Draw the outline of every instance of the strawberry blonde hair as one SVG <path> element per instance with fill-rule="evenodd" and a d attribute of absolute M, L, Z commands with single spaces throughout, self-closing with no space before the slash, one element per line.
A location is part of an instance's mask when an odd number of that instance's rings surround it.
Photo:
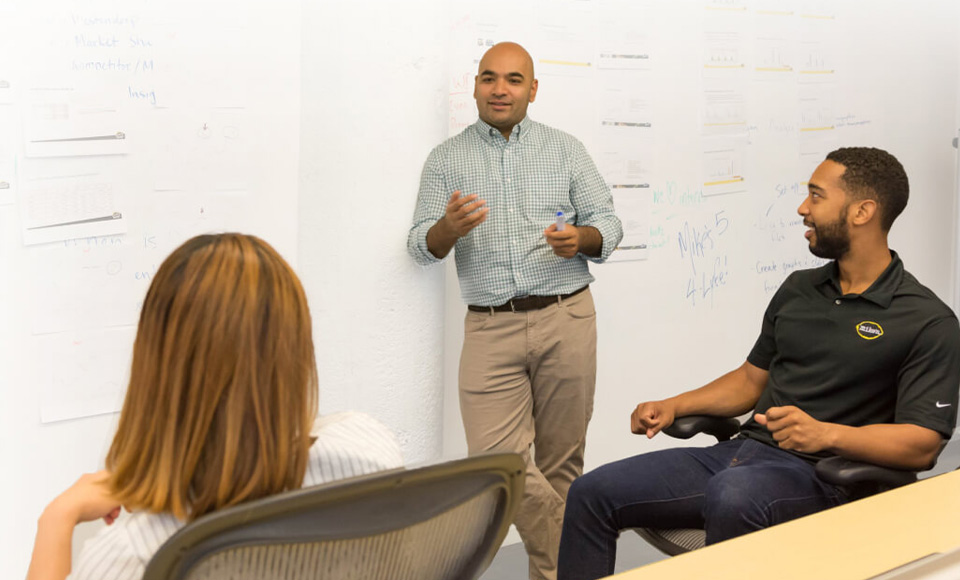
<path fill-rule="evenodd" d="M 311 426 L 317 410 L 317 377 L 309 311 L 303 287 L 289 265 L 270 245 L 255 236 L 229 233 L 194 237 L 175 250 L 160 266 L 145 297 L 133 352 L 131 376 L 117 430 L 106 459 L 113 494 L 127 509 L 170 513 L 186 521 L 227 506 L 300 487 L 308 460 Z"/>

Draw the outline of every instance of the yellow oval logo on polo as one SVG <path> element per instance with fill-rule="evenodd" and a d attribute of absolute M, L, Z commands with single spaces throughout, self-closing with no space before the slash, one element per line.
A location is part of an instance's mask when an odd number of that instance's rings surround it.
<path fill-rule="evenodd" d="M 884 334 L 883 330 L 879 323 L 868 321 L 864 321 L 857 324 L 856 330 L 858 335 L 862 338 L 868 340 L 873 340 L 878 338 Z"/>

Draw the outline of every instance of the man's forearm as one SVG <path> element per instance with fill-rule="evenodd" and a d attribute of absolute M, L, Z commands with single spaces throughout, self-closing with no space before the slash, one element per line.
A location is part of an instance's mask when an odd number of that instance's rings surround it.
<path fill-rule="evenodd" d="M 689 391 L 672 398 L 675 408 L 677 417 L 700 414 L 727 417 L 735 417 L 752 410 L 766 385 L 768 373 L 745 361 L 740 367 L 695 390 Z"/>
<path fill-rule="evenodd" d="M 942 440 L 941 436 L 933 430 L 910 424 L 881 424 L 853 427 L 830 423 L 830 440 L 827 450 L 849 459 L 900 469 L 917 470 L 929 469 L 933 464 L 941 448 Z"/>
<path fill-rule="evenodd" d="M 592 226 L 578 226 L 580 240 L 579 241 L 579 252 L 590 257 L 600 257 L 603 245 L 603 238 L 598 229 Z"/>
<path fill-rule="evenodd" d="M 427 248 L 437 259 L 442 259 L 446 257 L 455 245 L 458 237 L 454 231 L 448 227 L 444 218 L 440 218 L 428 231 L 426 238 Z"/>

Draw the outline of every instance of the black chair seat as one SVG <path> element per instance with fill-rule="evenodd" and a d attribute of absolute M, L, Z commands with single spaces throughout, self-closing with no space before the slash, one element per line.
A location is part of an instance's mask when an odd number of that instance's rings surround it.
<path fill-rule="evenodd" d="M 854 488 L 868 486 L 874 491 L 895 488 L 917 481 L 917 472 L 894 469 L 835 456 L 820 460 L 815 467 L 816 474 L 822 480 L 830 484 Z M 727 418 L 699 415 L 680 417 L 669 427 L 662 431 L 670 436 L 681 439 L 689 439 L 700 432 L 715 437 L 718 442 L 729 440 L 739 433 L 740 422 L 733 418 Z M 665 554 L 673 556 L 703 547 L 705 543 L 705 531 L 698 529 L 634 528 L 635 532 L 650 544 Z"/>

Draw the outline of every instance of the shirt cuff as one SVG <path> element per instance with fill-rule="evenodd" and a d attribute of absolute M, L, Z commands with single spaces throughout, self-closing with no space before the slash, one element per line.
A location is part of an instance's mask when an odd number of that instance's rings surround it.
<path fill-rule="evenodd" d="M 428 266 L 445 261 L 446 257 L 442 259 L 433 255 L 428 248 L 427 243 L 427 235 L 430 228 L 425 226 L 417 230 L 414 234 L 414 240 L 409 246 L 412 255 L 416 263 L 422 266 Z"/>
<path fill-rule="evenodd" d="M 588 260 L 595 263 L 602 263 L 606 261 L 622 239 L 622 229 L 618 221 L 615 217 L 613 220 L 605 220 L 597 223 L 583 224 L 596 228 L 602 237 L 601 255 L 597 257 L 581 254 Z"/>

